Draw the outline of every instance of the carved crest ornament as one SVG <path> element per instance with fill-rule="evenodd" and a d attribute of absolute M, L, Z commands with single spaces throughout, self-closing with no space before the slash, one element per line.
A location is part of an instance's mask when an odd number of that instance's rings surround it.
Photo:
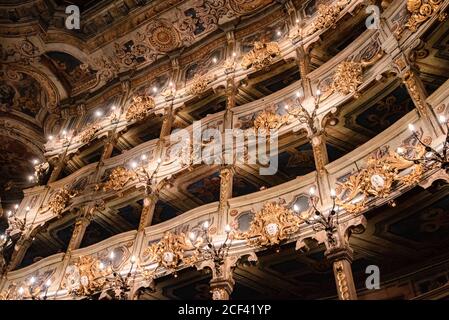
<path fill-rule="evenodd" d="M 396 153 L 388 150 L 382 154 L 380 151 L 375 155 L 371 156 L 367 161 L 367 166 L 351 176 L 345 181 L 339 184 L 337 188 L 338 197 L 336 202 L 338 206 L 348 212 L 355 214 L 359 213 L 367 208 L 368 202 L 374 198 L 386 198 L 391 194 L 393 190 L 401 186 L 411 186 L 419 182 L 424 170 L 423 164 L 415 164 L 411 161 L 406 160 Z M 422 156 L 425 152 L 424 148 L 418 148 L 417 152 Z"/>
<path fill-rule="evenodd" d="M 278 129 L 288 121 L 288 115 L 281 116 L 274 112 L 269 110 L 265 110 L 258 115 L 254 121 L 253 125 L 256 130 L 260 130 L 267 133 L 271 130 L 276 130 Z"/>
<path fill-rule="evenodd" d="M 313 20 L 311 28 L 307 31 L 307 35 L 311 35 L 317 31 L 322 30 L 329 28 L 335 28 L 335 24 L 337 21 L 341 13 L 345 8 L 352 0 L 341 0 L 329 5 L 321 4 L 318 6 L 316 18 Z"/>
<path fill-rule="evenodd" d="M 119 191 L 123 189 L 125 185 L 129 182 L 137 179 L 137 174 L 133 171 L 127 169 L 121 166 L 113 169 L 109 176 L 107 181 L 103 184 L 103 191 L 111 191 L 109 190 Z M 99 189 L 100 187 L 98 184 L 95 189 Z"/>
<path fill-rule="evenodd" d="M 278 203 L 271 202 L 265 204 L 261 210 L 255 214 L 248 231 L 235 234 L 235 239 L 246 239 L 250 245 L 257 246 L 268 246 L 279 245 L 282 241 L 286 240 L 299 230 L 299 225 L 305 221 L 302 219 L 291 210 Z"/>
<path fill-rule="evenodd" d="M 410 14 L 409 18 L 405 25 L 411 32 L 416 32 L 418 27 L 423 23 L 439 12 L 441 6 L 444 0 L 407 0 L 407 9 Z M 439 20 L 443 21 L 446 19 L 447 15 L 442 12 L 439 16 Z"/>
<path fill-rule="evenodd" d="M 264 42 L 256 41 L 254 44 L 253 49 L 247 53 L 242 57 L 241 65 L 245 68 L 252 68 L 257 71 L 269 67 L 275 60 L 281 54 L 279 46 L 276 42 Z"/>
<path fill-rule="evenodd" d="M 48 205 L 44 208 L 40 210 L 41 215 L 42 214 L 48 211 L 49 211 L 58 216 L 60 216 L 69 203 L 70 199 L 71 199 L 78 195 L 80 193 L 76 190 L 71 190 L 67 187 L 63 187 L 55 192 L 50 198 Z"/>
<path fill-rule="evenodd" d="M 103 266 L 99 260 L 91 256 L 82 256 L 72 265 L 68 267 L 63 279 L 62 286 L 63 289 L 67 289 L 69 293 L 79 296 L 86 296 L 94 294 L 101 291 L 106 283 L 107 282 L 106 277 L 109 273 L 109 270 Z"/>
<path fill-rule="evenodd" d="M 199 260 L 199 253 L 191 243 L 189 243 L 184 233 L 176 234 L 168 231 L 159 242 L 151 244 L 144 252 L 144 256 L 148 257 L 148 261 L 151 263 L 155 262 L 158 265 L 156 269 L 160 267 L 163 267 L 171 272 L 175 272 L 180 266 L 190 266 Z"/>
<path fill-rule="evenodd" d="M 155 107 L 155 102 L 152 96 L 145 95 L 142 95 L 133 97 L 133 102 L 128 108 L 126 114 L 126 118 L 127 122 L 140 121 L 144 120 L 150 116 L 152 111 Z"/>
<path fill-rule="evenodd" d="M 355 93 L 356 97 L 358 96 L 357 90 L 359 85 L 363 83 L 363 67 L 362 63 L 358 62 L 350 61 L 344 61 L 337 66 L 333 78 L 332 89 L 336 92 L 343 95 L 347 95 L 351 93 Z"/>
<path fill-rule="evenodd" d="M 193 96 L 199 95 L 203 93 L 207 90 L 208 85 L 214 78 L 213 76 L 205 74 L 206 75 L 197 75 L 199 74 L 195 75 L 190 86 L 188 90 L 187 89 L 188 94 L 195 95 Z"/>
<path fill-rule="evenodd" d="M 94 138 L 96 133 L 100 130 L 100 126 L 96 123 L 95 123 L 88 126 L 81 132 L 80 133 L 77 138 L 83 143 L 87 143 L 91 142 L 93 138 Z"/>

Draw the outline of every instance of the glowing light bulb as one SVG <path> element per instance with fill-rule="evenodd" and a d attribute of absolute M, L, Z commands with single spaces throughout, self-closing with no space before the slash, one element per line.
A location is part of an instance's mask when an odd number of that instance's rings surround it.
<path fill-rule="evenodd" d="M 213 57 L 212 61 L 214 64 L 217 63 L 218 59 L 215 57 Z"/>
<path fill-rule="evenodd" d="M 137 163 L 134 161 L 132 161 L 131 164 L 130 164 L 133 169 L 137 168 Z"/>
<path fill-rule="evenodd" d="M 226 233 L 230 233 L 231 231 L 232 230 L 230 225 L 228 224 L 227 224 L 224 229 Z"/>
<path fill-rule="evenodd" d="M 67 135 L 67 131 L 65 130 L 63 130 L 62 133 L 63 136 L 66 136 Z"/>
<path fill-rule="evenodd" d="M 236 52 L 233 52 L 232 55 L 234 57 L 238 56 L 237 55 Z"/>
<path fill-rule="evenodd" d="M 30 207 L 28 205 L 25 210 L 28 212 L 30 211 Z"/>
<path fill-rule="evenodd" d="M 318 98 L 321 94 L 321 90 L 319 89 L 317 89 L 316 94 L 316 95 Z"/>
<path fill-rule="evenodd" d="M 114 104 L 111 108 L 112 111 L 115 111 L 116 110 L 116 106 Z"/>
<path fill-rule="evenodd" d="M 163 161 L 161 160 L 163 159 L 159 158 L 157 159 L 157 163 L 161 164 L 160 163 Z"/>
<path fill-rule="evenodd" d="M 34 160 L 32 161 L 34 165 L 36 165 L 40 162 L 36 159 L 32 159 Z"/>
<path fill-rule="evenodd" d="M 136 257 L 133 255 L 130 260 L 133 265 L 136 261 Z"/>
<path fill-rule="evenodd" d="M 18 290 L 19 295 L 23 295 L 24 293 L 24 288 L 22 287 L 21 286 Z"/>
<path fill-rule="evenodd" d="M 20 207 L 18 206 L 20 205 L 16 204 L 14 205 L 14 209 L 18 210 L 17 209 Z"/>
<path fill-rule="evenodd" d="M 314 187 L 311 187 L 309 190 L 309 194 L 312 196 L 314 196 L 316 191 Z"/>
<path fill-rule="evenodd" d="M 29 283 L 31 284 L 29 285 L 33 285 L 34 284 L 36 280 L 34 276 L 33 275 L 30 279 Z"/>
<path fill-rule="evenodd" d="M 104 263 L 102 262 L 100 262 L 99 265 L 100 270 L 103 270 L 105 267 Z"/>
<path fill-rule="evenodd" d="M 47 288 L 51 286 L 51 281 L 52 280 L 48 279 L 45 284 L 45 285 Z"/>
<path fill-rule="evenodd" d="M 30 175 L 29 177 L 28 175 L 28 179 L 30 182 L 34 180 L 34 176 Z"/>
<path fill-rule="evenodd" d="M 294 204 L 293 209 L 295 212 L 299 212 L 300 210 L 299 206 L 296 204 Z"/>
<path fill-rule="evenodd" d="M 12 216 L 12 211 L 8 210 L 10 211 L 7 211 L 7 216 L 10 217 Z"/>
<path fill-rule="evenodd" d="M 55 138 L 51 135 L 49 135 L 48 138 L 49 141 L 51 141 Z"/>
<path fill-rule="evenodd" d="M 415 132 L 415 126 L 413 124 L 409 124 L 408 127 L 409 130 L 413 132 Z"/>
<path fill-rule="evenodd" d="M 103 116 L 103 112 L 101 110 L 97 110 L 95 113 L 95 116 L 98 118 L 102 116 Z"/>
<path fill-rule="evenodd" d="M 195 242 L 196 238 L 196 234 L 193 232 L 189 232 L 189 239 L 193 242 Z"/>
<path fill-rule="evenodd" d="M 158 89 L 155 85 L 152 89 L 153 93 L 155 93 L 159 90 Z"/>
<path fill-rule="evenodd" d="M 110 260 L 113 260 L 115 258 L 115 254 L 112 250 L 109 256 Z"/>
<path fill-rule="evenodd" d="M 333 189 L 331 189 L 330 194 L 332 198 L 335 198 L 336 196 L 336 191 Z"/>
<path fill-rule="evenodd" d="M 446 117 L 442 115 L 440 115 L 439 118 L 439 120 L 441 124 L 445 124 L 447 121 Z"/>
<path fill-rule="evenodd" d="M 405 149 L 402 147 L 398 147 L 397 150 L 396 150 L 399 155 L 401 155 L 405 153 Z"/>
<path fill-rule="evenodd" d="M 147 156 L 146 155 L 142 155 L 141 158 L 141 160 L 147 160 Z"/>
<path fill-rule="evenodd" d="M 301 22 L 300 21 L 298 18 L 294 21 L 297 23 Z"/>
<path fill-rule="evenodd" d="M 209 221 L 205 221 L 203 224 L 203 229 L 207 230 L 209 227 Z"/>
<path fill-rule="evenodd" d="M 285 110 L 288 110 L 289 108 L 288 104 L 287 106 L 286 104 L 284 107 Z"/>
<path fill-rule="evenodd" d="M 282 33 L 279 29 L 276 33 L 277 36 L 281 36 L 282 34 Z"/>
<path fill-rule="evenodd" d="M 301 92 L 299 91 L 296 92 L 296 97 L 299 98 L 301 97 Z"/>

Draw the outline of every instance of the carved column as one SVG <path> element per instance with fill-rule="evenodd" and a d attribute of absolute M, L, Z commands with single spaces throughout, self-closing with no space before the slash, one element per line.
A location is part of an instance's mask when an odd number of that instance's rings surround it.
<path fill-rule="evenodd" d="M 112 131 L 110 131 L 107 139 L 105 142 L 103 152 L 99 164 L 102 164 L 103 162 L 111 157 L 113 150 L 117 141 L 116 136 L 116 134 Z"/>
<path fill-rule="evenodd" d="M 428 121 L 434 133 L 438 134 L 442 133 L 441 127 L 435 114 L 433 110 L 430 106 L 426 101 L 428 96 L 424 85 L 414 69 L 410 69 L 402 74 L 402 79 L 414 104 L 422 118 Z"/>
<path fill-rule="evenodd" d="M 82 216 L 82 217 L 77 218 L 75 224 L 73 232 L 66 252 L 67 256 L 70 256 L 71 252 L 79 248 L 83 239 L 86 230 L 90 223 L 90 219 L 86 217 Z"/>
<path fill-rule="evenodd" d="M 223 230 L 224 226 L 228 223 L 227 219 L 229 206 L 228 201 L 232 197 L 233 187 L 233 179 L 235 171 L 233 166 L 224 166 L 220 171 L 220 186 L 219 211 L 219 217 L 218 226 L 219 230 Z"/>
<path fill-rule="evenodd" d="M 53 169 L 49 179 L 48 182 L 49 183 L 56 181 L 57 181 L 66 164 L 66 154 L 64 151 L 64 153 L 60 155 L 53 165 Z"/>
<path fill-rule="evenodd" d="M 170 105 L 166 108 L 165 109 L 165 113 L 163 119 L 162 125 L 160 133 L 160 139 L 162 139 L 167 136 L 170 135 L 172 129 L 173 119 L 173 107 L 171 102 Z"/>
<path fill-rule="evenodd" d="M 20 237 L 16 244 L 15 244 L 13 253 L 12 254 L 10 261 L 8 265 L 7 270 L 8 271 L 14 270 L 17 266 L 19 266 L 23 259 L 27 251 L 31 245 L 33 241 L 33 236 L 29 234 Z"/>
<path fill-rule="evenodd" d="M 312 146 L 317 175 L 318 186 L 320 191 L 320 194 L 324 195 L 329 194 L 330 190 L 328 179 L 328 175 L 327 171 L 325 167 L 329 162 L 327 150 L 326 145 L 326 141 L 324 133 L 319 133 L 310 137 L 310 142 Z"/>
<path fill-rule="evenodd" d="M 158 196 L 159 195 L 151 193 L 153 194 L 147 195 L 144 199 L 144 201 L 140 220 L 139 224 L 138 231 L 142 231 L 147 227 L 151 225 L 153 219 L 155 207 L 158 200 Z"/>
<path fill-rule="evenodd" d="M 297 58 L 297 62 L 299 69 L 305 98 L 313 96 L 312 95 L 312 88 L 310 80 L 308 77 L 308 75 L 310 71 L 310 57 L 309 55 L 303 47 L 304 46 L 300 46 L 296 48 Z"/>
<path fill-rule="evenodd" d="M 348 247 L 342 247 L 328 250 L 325 254 L 326 258 L 332 263 L 338 296 L 340 300 L 357 300 L 357 295 L 353 278 L 352 269 L 351 270 L 352 257 L 353 251 Z"/>

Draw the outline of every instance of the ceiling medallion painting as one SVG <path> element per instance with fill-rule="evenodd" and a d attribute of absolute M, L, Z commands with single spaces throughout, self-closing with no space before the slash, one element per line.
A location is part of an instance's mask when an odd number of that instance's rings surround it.
<path fill-rule="evenodd" d="M 395 152 L 391 152 L 387 147 L 385 150 L 381 150 L 367 160 L 367 166 L 356 173 L 352 175 L 343 183 L 339 183 L 336 191 L 339 195 L 336 202 L 338 206 L 348 212 L 355 214 L 359 213 L 367 208 L 368 202 L 374 198 L 388 198 L 394 190 L 402 186 L 411 186 L 419 182 L 422 176 L 424 169 L 423 164 L 414 164 L 413 162 L 406 160 Z M 424 148 L 419 152 L 423 155 Z M 394 206 L 394 201 L 390 203 Z"/>
<path fill-rule="evenodd" d="M 238 239 L 246 239 L 250 245 L 257 246 L 269 246 L 278 245 L 283 241 L 288 239 L 299 230 L 299 227 L 303 220 L 291 210 L 280 204 L 275 202 L 270 202 L 265 204 L 261 210 L 255 214 L 248 231 L 244 232 L 236 233 L 235 238 Z"/>
<path fill-rule="evenodd" d="M 199 253 L 191 243 L 188 243 L 188 239 L 184 233 L 179 234 L 175 234 L 171 232 L 167 232 L 159 242 L 152 244 L 144 250 L 144 255 L 149 263 L 157 263 L 157 267 L 154 271 L 155 273 L 160 266 L 172 273 L 182 266 L 190 266 L 199 260 Z"/>
<path fill-rule="evenodd" d="M 238 15 L 245 14 L 252 12 L 265 6 L 273 2 L 273 0 L 228 0 L 230 8 Z"/>
<path fill-rule="evenodd" d="M 159 52 L 166 53 L 171 51 L 177 48 L 181 45 L 181 41 L 180 36 L 178 32 L 173 25 L 173 24 L 166 20 L 160 19 L 151 23 L 146 27 L 145 34 L 138 34 L 139 41 L 143 41 L 147 42 L 150 46 Z"/>
<path fill-rule="evenodd" d="M 132 104 L 128 108 L 126 114 L 126 118 L 127 122 L 140 121 L 144 120 L 150 116 L 152 111 L 155 107 L 155 102 L 152 96 L 145 95 L 134 96 Z"/>
<path fill-rule="evenodd" d="M 242 59 L 241 65 L 245 68 L 252 68 L 257 71 L 267 68 L 272 65 L 276 58 L 280 56 L 281 52 L 279 46 L 277 42 L 267 42 L 255 41 L 253 47 L 253 49 L 244 55 Z"/>

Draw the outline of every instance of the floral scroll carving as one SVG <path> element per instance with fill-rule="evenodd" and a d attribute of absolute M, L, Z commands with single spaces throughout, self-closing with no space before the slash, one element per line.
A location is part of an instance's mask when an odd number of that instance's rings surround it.
<path fill-rule="evenodd" d="M 245 54 L 242 58 L 241 65 L 246 68 L 250 68 L 251 67 L 256 70 L 260 70 L 269 67 L 281 53 L 278 44 L 275 42 L 264 42 L 256 41 L 252 50 Z"/>
<path fill-rule="evenodd" d="M 128 108 L 126 115 L 126 120 L 129 122 L 136 121 L 140 121 L 144 120 L 150 116 L 151 112 L 155 107 L 155 103 L 153 97 L 146 95 L 141 96 L 134 96 L 132 104 Z"/>

